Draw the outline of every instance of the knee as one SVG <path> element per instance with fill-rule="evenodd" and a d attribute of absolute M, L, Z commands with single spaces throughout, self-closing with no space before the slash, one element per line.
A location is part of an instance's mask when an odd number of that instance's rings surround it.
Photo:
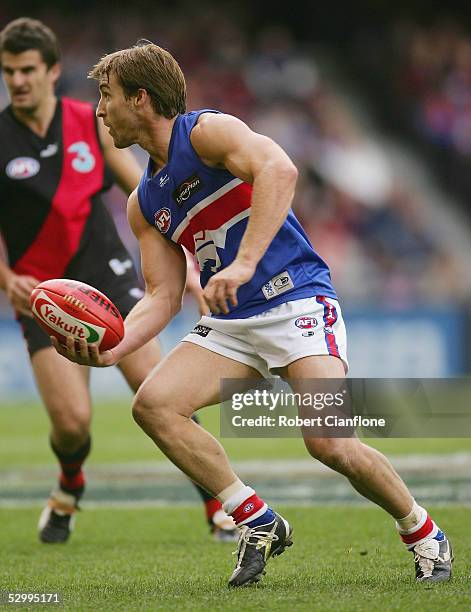
<path fill-rule="evenodd" d="M 320 461 L 325 465 L 338 472 L 348 477 L 354 477 L 355 467 L 356 444 L 350 439 L 334 439 L 310 438 L 305 440 L 306 447 L 311 456 Z"/>
<path fill-rule="evenodd" d="M 86 440 L 89 436 L 90 424 L 90 414 L 75 413 L 64 408 L 59 411 L 54 411 L 51 417 L 54 438 L 67 445 L 80 443 Z"/>
<path fill-rule="evenodd" d="M 144 383 L 136 394 L 132 407 L 132 415 L 137 424 L 146 432 L 161 437 L 170 432 L 174 418 L 172 418 L 172 405 L 165 393 L 155 392 L 150 392 Z"/>

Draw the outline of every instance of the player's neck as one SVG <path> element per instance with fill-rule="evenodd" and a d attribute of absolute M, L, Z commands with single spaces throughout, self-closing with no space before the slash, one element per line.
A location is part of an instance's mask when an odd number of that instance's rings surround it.
<path fill-rule="evenodd" d="M 13 113 L 17 119 L 28 127 L 28 128 L 43 139 L 46 135 L 55 113 L 57 102 L 56 96 L 52 95 L 44 99 L 39 106 L 32 110 L 25 110 L 12 108 Z"/>
<path fill-rule="evenodd" d="M 169 155 L 169 149 L 173 128 L 176 118 L 168 119 L 163 117 L 159 117 L 150 123 L 142 132 L 138 144 L 148 152 L 154 163 L 154 173 L 156 173 L 168 163 Z"/>

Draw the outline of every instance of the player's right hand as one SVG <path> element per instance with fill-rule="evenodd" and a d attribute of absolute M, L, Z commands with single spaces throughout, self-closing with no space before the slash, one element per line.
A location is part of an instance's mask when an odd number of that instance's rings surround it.
<path fill-rule="evenodd" d="M 32 290 L 38 285 L 40 281 L 34 277 L 26 275 L 18 275 L 13 273 L 7 278 L 5 289 L 6 294 L 15 311 L 22 315 L 30 317 L 33 316 L 30 309 L 30 295 Z"/>
<path fill-rule="evenodd" d="M 66 346 L 61 345 L 55 336 L 50 336 L 51 342 L 58 353 L 70 360 L 81 365 L 96 367 L 106 367 L 115 365 L 116 360 L 111 349 L 100 353 L 98 345 L 94 344 L 88 344 L 85 339 L 77 339 L 72 336 L 66 337 Z"/>

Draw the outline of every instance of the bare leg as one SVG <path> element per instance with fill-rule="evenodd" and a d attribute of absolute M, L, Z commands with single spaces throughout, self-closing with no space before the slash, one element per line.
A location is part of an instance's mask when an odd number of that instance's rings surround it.
<path fill-rule="evenodd" d="M 60 355 L 52 348 L 43 348 L 32 355 L 32 364 L 37 384 L 51 421 L 51 446 L 61 466 L 59 486 L 52 491 L 47 504 L 41 514 L 38 525 L 40 541 L 49 543 L 66 542 L 72 529 L 73 519 L 77 503 L 83 493 L 85 481 L 81 467 L 90 450 L 90 437 L 91 407 L 88 383 L 88 369 L 71 362 Z"/>
<path fill-rule="evenodd" d="M 250 367 L 217 354 L 199 346 L 183 341 L 165 358 L 146 380 L 137 393 L 133 407 L 133 414 L 136 421 L 170 459 L 176 465 L 193 480 L 215 496 L 237 480 L 222 446 L 212 435 L 191 420 L 191 415 L 199 408 L 220 402 L 220 378 L 260 378 L 259 373 Z"/>
<path fill-rule="evenodd" d="M 155 340 L 151 340 L 132 354 L 126 356 L 119 362 L 118 366 L 132 391 L 136 393 L 145 379 L 156 366 L 159 362 L 161 357 L 159 343 Z"/>
<path fill-rule="evenodd" d="M 88 386 L 89 373 L 87 368 L 76 364 L 61 356 L 52 347 L 42 349 L 33 354 L 31 361 L 37 385 L 51 421 L 51 441 L 58 450 L 65 453 L 71 454 L 83 445 L 88 440 L 91 420 L 91 404 Z"/>
<path fill-rule="evenodd" d="M 361 494 L 383 508 L 396 519 L 404 517 L 410 513 L 413 503 L 413 499 L 405 484 L 384 455 L 363 443 L 357 438 L 308 438 L 304 440 L 307 449 L 312 456 L 348 478 L 354 488 Z M 296 361 L 284 368 L 283 376 L 295 379 L 320 378 L 336 378 L 340 379 L 344 377 L 344 370 L 342 362 L 338 358 L 331 356 L 310 356 Z"/>

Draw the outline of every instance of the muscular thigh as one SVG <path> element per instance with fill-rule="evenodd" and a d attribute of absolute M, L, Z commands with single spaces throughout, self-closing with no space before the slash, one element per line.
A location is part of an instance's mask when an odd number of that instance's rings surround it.
<path fill-rule="evenodd" d="M 182 342 L 164 358 L 140 388 L 137 399 L 149 405 L 153 404 L 174 407 L 179 413 L 189 416 L 197 409 L 220 402 L 220 384 L 222 378 L 261 378 L 260 372 L 244 364 L 213 352 L 200 346 L 187 342 Z"/>
<path fill-rule="evenodd" d="M 293 379 L 293 391 L 301 393 L 327 392 L 334 393 L 338 391 L 337 380 L 333 380 L 331 384 L 322 385 L 322 379 L 336 379 L 341 380 L 345 378 L 345 371 L 343 362 L 338 358 L 330 355 L 307 356 L 295 361 L 283 369 L 282 377 Z M 358 442 L 354 430 L 345 430 L 346 438 L 332 437 L 332 428 L 318 428 L 319 437 L 309 437 L 308 431 L 303 433 L 304 442 L 311 455 L 326 462 L 328 457 L 348 454 L 357 448 Z M 310 385 L 309 379 L 317 379 Z M 309 413 L 301 416 L 311 416 Z"/>
<path fill-rule="evenodd" d="M 57 353 L 53 347 L 38 350 L 31 358 L 32 366 L 39 391 L 49 413 L 53 419 L 62 415 L 76 416 L 86 420 L 90 419 L 91 405 L 88 385 L 89 377 L 88 368 L 71 362 Z"/>
<path fill-rule="evenodd" d="M 345 378 L 345 366 L 340 358 L 329 355 L 316 355 L 303 357 L 294 361 L 286 367 L 279 369 L 280 375 L 285 378 L 299 379 L 320 378 L 328 378 L 341 379 Z"/>
<path fill-rule="evenodd" d="M 118 366 L 131 389 L 136 392 L 145 379 L 160 360 L 160 348 L 157 339 L 153 339 L 133 353 L 125 357 L 119 362 Z"/>

